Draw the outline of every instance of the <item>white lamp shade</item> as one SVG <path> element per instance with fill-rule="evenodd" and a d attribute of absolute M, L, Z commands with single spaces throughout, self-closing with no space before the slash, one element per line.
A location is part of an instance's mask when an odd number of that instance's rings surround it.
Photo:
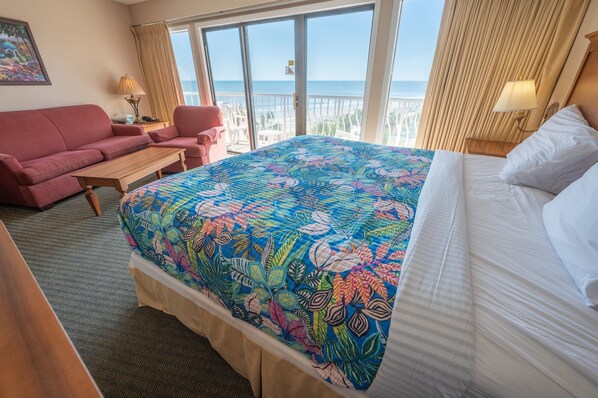
<path fill-rule="evenodd" d="M 504 112 L 523 111 L 537 108 L 536 89 L 534 80 L 523 80 L 521 81 L 511 81 L 507 82 L 500 96 L 493 109 L 494 112 Z"/>
<path fill-rule="evenodd" d="M 119 94 L 130 95 L 134 95 L 138 96 L 141 95 L 145 95 L 144 91 L 136 80 L 132 77 L 125 75 L 120 78 L 120 80 L 117 92 Z"/>

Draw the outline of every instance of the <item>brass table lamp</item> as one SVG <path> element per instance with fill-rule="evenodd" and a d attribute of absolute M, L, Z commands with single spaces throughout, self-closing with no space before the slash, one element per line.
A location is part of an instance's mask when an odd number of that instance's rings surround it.
<path fill-rule="evenodd" d="M 140 95 L 141 96 L 146 94 L 139 84 L 134 78 L 129 76 L 126 74 L 120 78 L 120 80 L 117 92 L 119 94 L 130 95 L 130 97 L 126 97 L 124 98 L 131 106 L 134 111 L 136 119 L 135 118 L 135 123 L 142 123 L 138 108 L 141 99 Z"/>

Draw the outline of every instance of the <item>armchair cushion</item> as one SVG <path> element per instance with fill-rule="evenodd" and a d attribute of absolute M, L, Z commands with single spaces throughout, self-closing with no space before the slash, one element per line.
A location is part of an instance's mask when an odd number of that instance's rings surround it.
<path fill-rule="evenodd" d="M 164 142 L 170 140 L 179 136 L 177 128 L 174 126 L 170 126 L 165 128 L 149 132 L 149 135 L 154 142 L 157 143 Z"/>
<path fill-rule="evenodd" d="M 115 136 L 85 145 L 77 149 L 94 149 L 100 151 L 106 161 L 129 153 L 137 151 L 146 147 L 151 143 L 151 139 L 146 135 L 144 134 L 140 136 Z"/>
<path fill-rule="evenodd" d="M 75 151 L 67 151 L 28 161 L 22 163 L 22 169 L 17 174 L 17 178 L 20 183 L 26 185 L 34 185 L 96 163 L 102 161 L 102 154 L 96 150 L 79 150 Z"/>
<path fill-rule="evenodd" d="M 193 137 L 177 137 L 168 141 L 157 143 L 151 144 L 151 146 L 160 147 L 166 147 L 185 148 L 185 156 L 193 158 L 199 158 L 207 156 L 208 152 L 207 148 L 203 145 L 197 143 L 197 138 Z"/>
<path fill-rule="evenodd" d="M 136 125 L 116 124 L 112 124 L 112 131 L 115 136 L 130 136 L 135 135 L 139 136 L 144 134 L 144 130 L 143 127 Z"/>
<path fill-rule="evenodd" d="M 218 106 L 178 106 L 174 111 L 173 116 L 174 124 L 178 131 L 178 135 L 182 137 L 196 137 L 198 133 L 205 131 L 216 126 L 223 126 L 223 117 L 222 112 Z"/>
<path fill-rule="evenodd" d="M 214 127 L 209 129 L 202 132 L 197 135 L 197 140 L 198 144 L 208 144 L 213 142 L 217 142 L 220 137 L 221 133 L 225 130 L 223 126 L 218 126 L 220 127 Z"/>

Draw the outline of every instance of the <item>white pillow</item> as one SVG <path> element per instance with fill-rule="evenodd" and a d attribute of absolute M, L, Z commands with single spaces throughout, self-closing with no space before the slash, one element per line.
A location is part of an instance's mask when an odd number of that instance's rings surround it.
<path fill-rule="evenodd" d="M 506 183 L 517 185 L 526 185 L 557 194 L 580 177 L 591 167 L 598 162 L 598 132 L 590 127 L 576 105 L 571 105 L 558 112 L 542 125 L 539 130 L 513 149 L 507 156 L 507 161 L 499 176 Z"/>
<path fill-rule="evenodd" d="M 563 263 L 584 296 L 589 306 L 598 306 L 598 164 L 596 164 L 579 179 L 573 183 L 543 207 L 543 217 L 545 228 L 552 243 Z"/>

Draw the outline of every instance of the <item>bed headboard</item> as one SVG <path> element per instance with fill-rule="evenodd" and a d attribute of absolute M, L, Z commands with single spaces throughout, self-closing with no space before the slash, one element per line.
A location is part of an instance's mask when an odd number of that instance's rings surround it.
<path fill-rule="evenodd" d="M 583 61 L 578 72 L 570 92 L 564 105 L 577 104 L 584 115 L 586 119 L 593 128 L 598 129 L 598 31 L 585 35 L 585 37 L 591 40 Z"/>

